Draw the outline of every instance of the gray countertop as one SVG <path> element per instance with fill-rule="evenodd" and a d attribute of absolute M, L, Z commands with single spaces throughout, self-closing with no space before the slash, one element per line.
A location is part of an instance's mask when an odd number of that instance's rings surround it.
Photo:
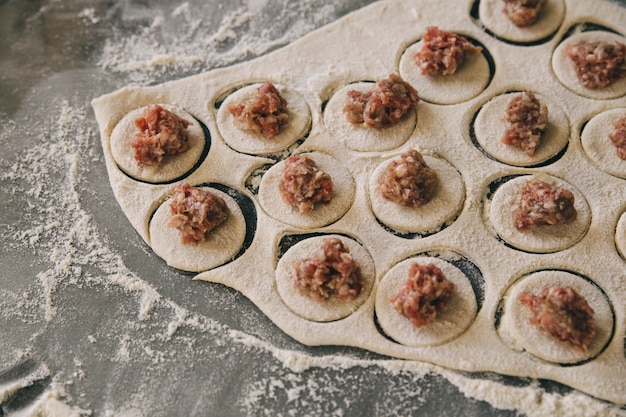
<path fill-rule="evenodd" d="M 404 363 L 350 347 L 305 347 L 286 336 L 247 299 L 229 287 L 191 280 L 191 276 L 166 266 L 132 229 L 115 200 L 107 178 L 97 127 L 89 103 L 93 98 L 130 84 L 155 84 L 243 61 L 277 48 L 372 1 L 309 0 L 301 2 L 258 0 L 227 2 L 191 0 L 184 2 L 126 0 L 36 1 L 0 0 L 0 143 L 5 147 L 0 158 L 0 234 L 2 241 L 0 261 L 0 415 L 18 415 L 45 395 L 60 399 L 75 411 L 90 410 L 93 416 L 211 416 L 268 415 L 406 416 L 410 415 L 463 416 L 519 415 L 517 410 L 500 409 L 486 401 L 490 387 L 520 398 L 531 394 L 554 402 L 573 394 L 569 388 L 554 383 L 486 374 L 465 375 L 425 364 Z M 517 400 L 500 401 L 500 407 L 514 408 Z"/>

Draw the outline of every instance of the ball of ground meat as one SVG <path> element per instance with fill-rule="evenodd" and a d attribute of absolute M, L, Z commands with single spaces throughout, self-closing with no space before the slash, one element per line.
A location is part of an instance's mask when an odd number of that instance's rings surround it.
<path fill-rule="evenodd" d="M 439 178 L 436 172 L 428 166 L 420 153 L 416 150 L 410 150 L 401 155 L 400 160 L 394 160 L 387 168 L 378 186 L 378 190 L 385 199 L 392 201 L 405 206 L 414 208 L 422 206 L 428 203 L 436 193 L 439 185 Z"/>
<path fill-rule="evenodd" d="M 456 291 L 456 285 L 447 279 L 439 267 L 431 263 L 422 266 L 415 261 L 411 266 L 409 271 L 407 280 L 399 292 L 390 300 L 398 312 L 408 318 L 415 327 L 421 327 L 429 324 L 435 321 L 438 315 L 446 309 L 446 302 L 451 295 Z"/>
<path fill-rule="evenodd" d="M 296 274 L 295 287 L 305 292 L 318 301 L 323 301 L 335 296 L 341 300 L 351 300 L 356 298 L 361 292 L 364 286 L 360 268 L 350 254 L 349 248 L 338 238 L 325 238 L 320 248 L 310 257 L 297 261 L 294 266 Z"/>
<path fill-rule="evenodd" d="M 369 128 L 380 129 L 392 126 L 398 124 L 409 110 L 415 107 L 419 101 L 419 96 L 416 90 L 409 84 L 404 81 L 396 74 L 391 74 L 389 78 L 378 81 L 373 89 L 365 93 L 353 90 L 348 92 L 346 103 L 343 110 L 347 120 L 353 124 L 361 124 Z"/>

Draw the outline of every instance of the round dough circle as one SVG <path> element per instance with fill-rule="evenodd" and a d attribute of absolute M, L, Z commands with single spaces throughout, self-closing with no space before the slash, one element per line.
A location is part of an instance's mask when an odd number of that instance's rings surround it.
<path fill-rule="evenodd" d="M 427 155 L 423 155 L 428 166 L 437 172 L 440 182 L 439 188 L 433 199 L 423 206 L 415 208 L 407 207 L 383 198 L 378 189 L 378 185 L 388 166 L 395 160 L 399 160 L 400 156 L 386 160 L 376 168 L 370 178 L 369 185 L 369 193 L 372 209 L 378 220 L 387 226 L 399 232 L 431 233 L 439 230 L 448 222 L 454 219 L 462 208 L 465 197 L 465 190 L 462 176 L 453 166 L 443 159 Z"/>
<path fill-rule="evenodd" d="M 591 211 L 585 198 L 579 190 L 565 181 L 555 177 L 543 175 L 552 181 L 553 185 L 567 189 L 573 193 L 575 198 L 574 205 L 577 211 L 577 218 L 571 223 L 556 225 L 546 225 L 531 227 L 519 232 L 513 225 L 513 212 L 519 200 L 521 191 L 532 175 L 523 175 L 509 180 L 498 188 L 494 194 L 489 209 L 489 219 L 496 232 L 505 242 L 518 249 L 533 253 L 551 253 L 566 249 L 577 243 L 585 234 L 591 222 Z"/>
<path fill-rule="evenodd" d="M 154 252 L 163 259 L 172 267 L 187 271 L 198 272 L 208 270 L 221 265 L 232 259 L 240 250 L 244 241 L 246 233 L 246 223 L 242 212 L 236 201 L 225 193 L 211 187 L 200 187 L 214 193 L 224 199 L 230 211 L 229 215 L 225 223 L 212 231 L 208 240 L 197 244 L 182 244 L 179 230 L 167 226 L 171 214 L 169 205 L 170 199 L 161 204 L 150 221 L 150 243 Z"/>
<path fill-rule="evenodd" d="M 311 123 L 311 117 L 309 108 L 304 98 L 294 90 L 280 85 L 275 85 L 280 94 L 287 102 L 287 111 L 289 118 L 287 123 L 275 137 L 267 138 L 262 135 L 240 129 L 234 124 L 232 114 L 227 110 L 229 106 L 243 102 L 251 98 L 262 84 L 258 83 L 243 87 L 229 95 L 220 106 L 217 113 L 217 126 L 225 142 L 232 148 L 239 152 L 256 155 L 267 155 L 283 151 L 305 135 Z"/>
<path fill-rule="evenodd" d="M 297 315 L 307 320 L 319 322 L 326 322 L 338 320 L 346 317 L 353 313 L 367 300 L 375 282 L 375 268 L 373 260 L 365 248 L 354 240 L 343 235 L 323 235 L 305 239 L 292 246 L 279 260 L 276 271 L 276 284 L 279 295 L 290 310 Z M 295 274 L 293 266 L 296 261 L 308 257 L 318 249 L 324 239 L 334 237 L 341 239 L 349 249 L 351 255 L 356 262 L 360 266 L 364 285 L 360 294 L 354 300 L 344 301 L 332 297 L 324 301 L 317 301 L 295 287 Z"/>
<path fill-rule="evenodd" d="M 620 218 L 617 225 L 616 229 L 616 233 L 615 240 L 618 250 L 623 258 L 626 259 L 626 213 L 623 213 Z"/>
<path fill-rule="evenodd" d="M 554 363 L 569 364 L 580 362 L 596 356 L 606 345 L 612 336 L 613 326 L 613 313 L 605 294 L 593 284 L 577 275 L 569 272 L 552 270 L 546 270 L 533 273 L 515 282 L 506 295 L 504 311 L 499 330 L 504 339 L 509 341 L 510 345 L 519 350 L 523 349 L 538 358 Z M 539 294 L 542 288 L 547 284 L 555 286 L 570 286 L 583 297 L 594 311 L 596 333 L 589 346 L 587 352 L 580 352 L 565 342 L 561 342 L 535 325 L 530 324 L 531 310 L 519 301 L 519 296 L 525 292 Z"/>
<path fill-rule="evenodd" d="M 617 41 L 622 43 L 626 43 L 626 38 L 614 33 L 603 31 L 589 31 L 576 34 L 563 40 L 557 47 L 554 52 L 552 58 L 552 67 L 558 79 L 563 85 L 577 94 L 586 97 L 594 99 L 611 99 L 620 97 L 626 95 L 626 77 L 619 78 L 604 88 L 598 89 L 593 89 L 587 88 L 581 85 L 576 75 L 572 60 L 567 55 L 566 50 L 567 44 L 574 44 L 582 40 L 593 41 L 603 41 L 613 43 Z"/>
<path fill-rule="evenodd" d="M 521 93 L 515 92 L 496 96 L 482 106 L 477 115 L 473 126 L 476 139 L 485 152 L 500 162 L 515 166 L 530 166 L 539 164 L 546 161 L 555 156 L 564 149 L 568 142 L 570 134 L 568 117 L 560 106 L 543 94 L 535 93 L 538 100 L 548 108 L 548 123 L 541 137 L 540 143 L 532 157 L 520 149 L 511 145 L 504 144 L 501 139 L 504 135 L 506 127 L 504 120 L 506 108 L 510 100 Z"/>
<path fill-rule="evenodd" d="M 415 63 L 414 56 L 422 47 L 422 40 L 408 47 L 402 55 L 399 65 L 400 76 L 417 90 L 421 99 L 428 102 L 438 104 L 456 104 L 467 101 L 475 97 L 483 91 L 489 83 L 491 76 L 488 62 L 484 55 L 486 51 L 467 53 L 462 64 L 454 74 L 443 76 L 430 76 L 422 75 L 420 69 Z"/>
<path fill-rule="evenodd" d="M 586 154 L 599 168 L 608 173 L 617 177 L 626 179 L 626 160 L 621 159 L 616 152 L 616 147 L 610 142 L 609 135 L 613 130 L 614 123 L 622 117 L 626 117 L 626 108 L 609 110 L 594 116 L 585 126 L 581 135 L 581 143 Z"/>
<path fill-rule="evenodd" d="M 332 197 L 329 202 L 316 205 L 314 209 L 306 213 L 302 214 L 282 199 L 279 189 L 279 183 L 282 178 L 285 164 L 284 160 L 271 167 L 262 177 L 259 188 L 258 197 L 262 208 L 273 218 L 281 222 L 300 228 L 307 229 L 323 227 L 341 218 L 351 206 L 354 200 L 355 190 L 355 183 L 351 174 L 339 161 L 332 157 L 321 153 L 314 152 L 304 154 L 313 160 L 317 165 L 318 169 L 329 174 L 333 182 L 333 190 Z"/>
<path fill-rule="evenodd" d="M 414 347 L 440 345 L 457 337 L 467 329 L 473 321 L 477 311 L 476 297 L 470 282 L 462 271 L 450 263 L 440 258 L 418 256 L 407 259 L 397 264 L 388 271 L 382 279 L 377 290 L 375 308 L 378 321 L 384 332 L 390 337 L 401 344 Z M 440 268 L 448 280 L 454 283 L 457 288 L 455 292 L 448 301 L 447 308 L 440 314 L 434 322 L 418 328 L 413 325 L 408 318 L 398 312 L 390 301 L 400 290 L 408 278 L 409 269 L 415 261 L 422 265 L 431 263 Z"/>
<path fill-rule="evenodd" d="M 140 117 L 148 106 L 138 108 L 128 113 L 120 120 L 111 133 L 110 144 L 112 156 L 119 169 L 134 179 L 151 183 L 161 183 L 173 181 L 184 176 L 193 168 L 200 158 L 203 152 L 206 140 L 203 129 L 196 119 L 188 113 L 180 108 L 165 104 L 158 105 L 191 123 L 186 130 L 189 148 L 184 152 L 178 154 L 165 156 L 160 166 L 147 166 L 138 164 L 135 159 L 132 144 L 139 131 L 133 122 Z"/>
<path fill-rule="evenodd" d="M 374 88 L 375 83 L 369 82 L 359 82 L 343 87 L 334 94 L 328 102 L 324 111 L 324 120 L 329 136 L 340 141 L 351 150 L 362 152 L 373 151 L 386 151 L 397 148 L 406 142 L 414 131 L 417 121 L 417 113 L 415 109 L 408 111 L 400 123 L 383 129 L 375 129 L 353 124 L 347 121 L 343 110 L 348 92 L 354 90 L 362 92 L 366 92 Z"/>
<path fill-rule="evenodd" d="M 496 36 L 509 41 L 519 43 L 530 43 L 540 41 L 549 37 L 557 31 L 563 21 L 565 13 L 565 5 L 563 0 L 546 0 L 535 23 L 526 27 L 519 27 L 512 23 L 503 12 L 504 6 L 504 0 L 481 0 L 479 6 L 479 17 L 484 26 Z"/>

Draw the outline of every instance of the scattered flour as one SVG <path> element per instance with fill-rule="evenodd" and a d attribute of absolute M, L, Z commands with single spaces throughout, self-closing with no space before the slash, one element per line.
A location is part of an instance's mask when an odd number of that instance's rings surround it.
<path fill-rule="evenodd" d="M 91 410 L 86 410 L 68 405 L 65 401 L 66 392 L 63 386 L 58 381 L 53 381 L 49 389 L 44 392 L 31 406 L 12 414 L 15 417 L 77 417 L 92 416 Z"/>
<path fill-rule="evenodd" d="M 113 294 L 120 290 L 137 303 L 137 312 L 119 329 L 122 333 L 111 337 L 115 342 L 112 355 L 102 359 L 125 367 L 139 361 L 169 384 L 158 368 L 181 350 L 190 355 L 214 355 L 228 361 L 235 349 L 258 355 L 268 354 L 276 359 L 269 370 L 251 383 L 239 401 L 242 412 L 251 415 L 349 415 L 351 403 L 345 394 L 345 388 L 360 389 L 363 379 L 341 371 L 358 368 L 371 370 L 370 377 L 390 380 L 389 399 L 382 397 L 373 406 L 375 415 L 407 415 L 423 406 L 428 376 L 433 375 L 447 379 L 469 398 L 487 402 L 495 408 L 516 411 L 530 416 L 563 415 L 597 416 L 626 414 L 610 405 L 575 392 L 563 395 L 546 392 L 535 384 L 520 387 L 503 384 L 495 380 L 475 378 L 427 364 L 397 360 L 360 359 L 347 355 L 316 356 L 295 350 L 279 348 L 261 339 L 195 313 L 160 294 L 158 289 L 125 265 L 122 254 L 117 253 L 83 202 L 82 195 L 87 192 L 82 185 L 90 164 L 103 164 L 100 151 L 93 148 L 95 133 L 87 106 L 63 100 L 57 102 L 50 119 L 57 121 L 53 129 L 39 129 L 38 143 L 20 152 L 18 160 L 0 171 L 2 194 L 14 199 L 22 193 L 27 201 L 20 223 L 0 225 L 0 237 L 7 250 L 28 253 L 50 263 L 35 276 L 37 291 L 13 292 L 8 289 L 0 289 L 0 311 L 8 317 L 17 317 L 24 323 L 41 321 L 51 326 L 61 322 L 70 306 L 57 304 L 56 299 L 66 290 L 88 286 Z M 312 0 L 274 9 L 266 2 L 251 1 L 248 7 L 222 5 L 231 8 L 220 23 L 201 19 L 197 4 L 181 3 L 165 16 L 140 16 L 137 34 L 127 36 L 117 32 L 106 41 L 98 64 L 101 71 L 137 83 L 152 83 L 167 71 L 180 74 L 231 64 L 275 49 L 332 20 L 340 11 L 339 6 L 329 4 L 321 8 Z M 33 384 L 55 375 L 49 388 L 30 405 L 11 414 L 15 416 L 73 417 L 91 415 L 91 411 L 69 405 L 76 401 L 65 391 L 64 383 L 80 393 L 82 383 L 89 381 L 91 374 L 78 352 L 68 352 L 74 369 L 65 375 L 42 364 L 28 375 L 0 384 L 0 405 Z M 145 377 L 125 404 L 106 403 L 103 410 L 94 411 L 94 415 L 136 417 L 153 415 L 159 401 L 165 401 Z M 277 12 L 276 21 L 298 22 L 285 27 L 260 27 L 254 15 Z M 86 345 L 93 348 L 106 344 L 107 336 L 94 331 L 86 336 Z M 95 26 L 104 20 L 91 8 L 86 8 L 78 16 Z M 19 131 L 15 123 L 4 121 L 0 144 Z M 102 394 L 113 399 L 118 392 L 112 385 Z M 145 327 L 158 335 L 146 338 L 140 334 Z M 280 414 L 274 413 L 277 405 L 281 406 Z M 111 374 L 113 385 L 118 374 Z"/>
<path fill-rule="evenodd" d="M 41 365 L 36 369 L 32 372 L 18 380 L 11 381 L 4 383 L 0 384 L 0 404 L 4 403 L 13 396 L 17 392 L 22 388 L 27 387 L 31 385 L 36 381 L 40 380 L 49 376 L 51 371 L 45 365 Z"/>
<path fill-rule="evenodd" d="M 166 15 L 133 15 L 133 19 L 146 20 L 145 25 L 137 22 L 142 29 L 135 35 L 115 33 L 106 41 L 99 64 L 105 71 L 124 74 L 135 82 L 144 84 L 154 82 L 159 73 L 166 69 L 190 73 L 224 66 L 266 53 L 300 37 L 311 30 L 331 21 L 341 10 L 339 5 L 316 6 L 315 1 L 307 0 L 296 5 L 282 6 L 275 4 L 271 7 L 265 2 L 250 1 L 248 7 L 235 4 L 220 4 L 221 9 L 227 8 L 221 21 L 212 21 L 211 17 L 211 5 L 182 3 Z M 265 25 L 270 16 L 275 24 Z"/>
<path fill-rule="evenodd" d="M 96 12 L 95 8 L 89 7 L 91 8 L 86 8 L 81 11 L 78 15 L 78 17 L 83 19 L 88 23 L 94 25 L 100 22 L 100 18 L 96 16 Z"/>
<path fill-rule="evenodd" d="M 339 388 L 344 381 L 318 381 L 302 376 L 315 369 L 339 370 L 376 367 L 383 373 L 401 379 L 409 379 L 414 383 L 397 388 L 402 392 L 395 392 L 394 398 L 410 398 L 419 404 L 424 401 L 421 391 L 427 389 L 423 379 L 432 373 L 440 376 L 452 383 L 467 397 L 488 403 L 497 409 L 510 410 L 529 417 L 560 416 L 593 417 L 598 416 L 626 416 L 626 412 L 601 401 L 596 401 L 583 394 L 573 391 L 564 395 L 546 392 L 536 381 L 524 386 L 507 385 L 492 378 L 478 378 L 425 363 L 397 360 L 366 360 L 342 356 L 313 356 L 291 350 L 280 349 L 249 335 L 231 330 L 232 338 L 255 348 L 269 351 L 284 367 L 295 374 L 280 375 L 284 370 L 277 371 L 279 376 L 258 382 L 248 393 L 243 403 L 246 409 L 253 410 L 266 402 L 268 398 L 275 398 L 281 395 L 286 395 L 292 412 L 297 416 L 297 410 L 305 409 L 310 410 L 312 405 L 323 407 L 325 397 L 331 392 Z M 388 404 L 377 415 L 404 415 L 407 410 L 397 413 L 392 412 L 393 406 Z M 327 410 L 314 408 L 316 415 L 324 414 Z M 336 413 L 332 415 L 343 415 L 343 413 Z M 291 415 L 287 412 L 283 415 Z"/>

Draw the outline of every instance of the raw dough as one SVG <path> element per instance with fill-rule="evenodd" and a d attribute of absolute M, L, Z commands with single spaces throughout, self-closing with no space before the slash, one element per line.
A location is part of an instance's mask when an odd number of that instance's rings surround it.
<path fill-rule="evenodd" d="M 505 298 L 505 306 L 500 327 L 500 334 L 513 348 L 525 350 L 529 353 L 541 359 L 556 363 L 568 364 L 580 362 L 595 356 L 604 348 L 611 337 L 613 332 L 613 311 L 604 293 L 600 291 L 596 285 L 570 272 L 553 270 L 536 272 L 524 277 L 512 285 Z M 517 299 L 522 293 L 527 292 L 538 294 L 545 285 L 562 286 L 570 286 L 583 297 L 594 311 L 596 333 L 588 348 L 587 352 L 580 352 L 569 345 L 556 339 L 529 322 L 531 311 Z"/>
<path fill-rule="evenodd" d="M 270 168 L 261 179 L 258 196 L 262 208 L 272 217 L 281 222 L 304 229 L 319 228 L 332 223 L 343 216 L 353 203 L 355 191 L 355 184 L 351 174 L 337 159 L 321 153 L 314 152 L 305 154 L 315 161 L 319 170 L 329 174 L 333 182 L 333 188 L 332 199 L 327 203 L 316 204 L 314 209 L 310 212 L 301 214 L 298 210 L 285 202 L 281 197 L 278 185 L 282 177 L 284 169 L 284 161 L 279 162 Z"/>
<path fill-rule="evenodd" d="M 491 78 L 490 68 L 485 56 L 486 50 L 465 53 L 463 63 L 454 74 L 443 76 L 432 76 L 422 75 L 420 70 L 414 61 L 414 55 L 422 48 L 422 40 L 408 47 L 403 53 L 399 64 L 400 76 L 414 87 L 422 100 L 437 104 L 456 104 L 470 100 L 482 92 L 488 84 Z"/>
<path fill-rule="evenodd" d="M 624 262 L 616 247 L 616 217 L 623 212 L 626 193 L 624 179 L 599 172 L 580 146 L 580 128 L 593 115 L 624 105 L 620 102 L 590 99 L 562 86 L 550 67 L 555 47 L 568 29 L 590 19 L 606 27 L 621 28 L 626 20 L 626 9 L 608 1 L 589 2 L 565 0 L 565 18 L 553 41 L 526 46 L 513 45 L 490 36 L 470 14 L 475 0 L 387 0 L 375 3 L 271 53 L 228 68 L 220 68 L 164 84 L 145 87 L 129 86 L 94 100 L 93 105 L 100 130 L 107 169 L 114 194 L 132 225 L 150 245 L 148 219 L 167 191 L 166 186 L 136 182 L 120 171 L 110 154 L 110 132 L 124 114 L 144 105 L 163 102 L 176 103 L 203 122 L 211 132 L 211 151 L 187 180 L 195 184 L 221 183 L 245 193 L 257 209 L 256 232 L 244 254 L 222 266 L 202 272 L 197 279 L 223 283 L 241 292 L 294 340 L 309 345 L 335 345 L 356 347 L 389 357 L 428 362 L 463 372 L 490 372 L 558 381 L 592 396 L 625 405 L 626 362 L 623 339 L 626 329 L 624 293 L 619 291 L 626 277 Z M 279 293 L 276 275 L 276 246 L 298 233 L 314 236 L 324 233 L 350 235 L 359 243 L 353 251 L 365 250 L 376 279 L 407 257 L 446 250 L 465 252 L 484 278 L 484 298 L 478 298 L 482 306 L 463 334 L 437 346 L 411 347 L 385 338 L 375 320 L 376 282 L 361 306 L 350 306 L 346 312 L 318 317 L 299 312 L 301 300 Z M 477 149 L 470 136 L 472 117 L 488 99 L 512 90 L 528 90 L 547 96 L 565 110 L 571 125 L 568 148 L 557 159 L 533 169 L 532 173 L 547 173 L 569 184 L 575 184 L 580 223 L 569 237 L 524 240 L 521 251 L 498 241 L 490 229 L 490 206 L 497 215 L 496 200 L 482 204 L 489 191 L 498 195 L 516 180 L 494 190 L 497 180 L 531 172 L 525 168 L 514 168 L 493 160 Z M 282 213 L 270 215 L 261 195 L 255 195 L 253 187 L 246 188 L 246 181 L 256 169 L 276 161 L 229 146 L 215 104 L 224 98 L 227 89 L 269 79 L 306 97 L 312 125 L 302 144 L 297 141 L 278 151 L 281 159 L 292 153 L 315 151 L 333 158 L 350 174 L 354 195 L 346 212 L 326 227 L 285 223 Z M 587 276 L 608 294 L 615 307 L 615 334 L 602 355 L 579 366 L 557 366 L 510 348 L 498 336 L 493 317 L 512 279 L 532 271 L 566 267 Z M 372 173 L 381 162 L 408 148 L 425 149 L 454 166 L 462 174 L 465 196 L 461 213 L 447 228 L 426 237 L 407 239 L 384 231 L 373 214 L 368 193 Z M 480 41 L 496 69 L 492 79 L 485 61 L 478 73 L 481 80 L 477 88 L 471 79 L 461 86 L 434 85 L 429 98 L 428 86 L 418 84 L 428 80 L 420 74 L 416 84 L 398 67 L 407 46 L 413 44 L 424 28 L 433 24 Z M 417 89 L 423 99 L 454 105 L 420 103 L 396 132 L 388 129 L 374 134 L 348 124 L 342 112 L 345 94 L 355 80 L 380 80 L 397 72 Z M 504 227 L 512 230 L 511 211 L 506 208 Z M 594 208 L 592 223 L 586 201 Z M 484 54 L 473 54 L 481 61 Z"/>
<path fill-rule="evenodd" d="M 369 185 L 369 194 L 373 212 L 380 221 L 387 226 L 397 231 L 425 234 L 436 232 L 456 218 L 463 205 L 465 194 L 463 179 L 459 172 L 449 163 L 443 159 L 425 154 L 423 156 L 428 166 L 437 172 L 440 182 L 438 190 L 433 199 L 423 206 L 415 208 L 410 208 L 383 198 L 378 189 L 378 185 L 387 168 L 394 159 L 400 159 L 399 155 L 387 160 L 378 166 L 370 178 Z"/>
<path fill-rule="evenodd" d="M 510 100 L 521 93 L 515 92 L 496 96 L 482 106 L 477 115 L 473 126 L 477 142 L 490 156 L 503 163 L 516 166 L 530 166 L 540 164 L 555 156 L 564 149 L 568 142 L 570 134 L 568 118 L 560 106 L 543 94 L 535 94 L 538 100 L 548 107 L 548 124 L 542 134 L 539 145 L 532 157 L 520 149 L 511 145 L 503 144 L 502 139 L 506 128 L 504 120 L 506 108 Z"/>
<path fill-rule="evenodd" d="M 234 125 L 233 117 L 227 109 L 231 105 L 237 104 L 250 98 L 262 84 L 258 83 L 243 87 L 229 95 L 220 106 L 217 115 L 217 122 L 219 130 L 225 142 L 234 149 L 240 152 L 257 155 L 268 155 L 284 151 L 298 140 L 303 138 L 310 127 L 311 119 L 309 108 L 303 97 L 293 89 L 280 85 L 275 85 L 281 95 L 287 102 L 287 110 L 289 117 L 287 124 L 283 126 L 279 134 L 271 138 L 267 138 L 262 135 L 243 130 Z"/>
<path fill-rule="evenodd" d="M 476 296 L 468 279 L 462 271 L 450 263 L 440 258 L 421 256 L 416 256 L 405 260 L 392 267 L 383 277 L 376 293 L 376 316 L 381 327 L 386 334 L 399 343 L 409 346 L 434 346 L 439 345 L 457 337 L 468 328 L 474 319 L 477 309 Z M 409 268 L 415 262 L 421 265 L 432 263 L 441 269 L 446 278 L 456 285 L 456 292 L 449 297 L 446 310 L 438 316 L 433 323 L 417 328 L 404 316 L 397 311 L 390 300 L 400 289 L 407 280 Z"/>
<path fill-rule="evenodd" d="M 360 82 L 343 87 L 333 95 L 327 104 L 324 113 L 324 121 L 331 139 L 340 141 L 350 149 L 363 152 L 372 151 L 387 151 L 397 148 L 406 142 L 413 132 L 415 128 L 417 120 L 416 110 L 409 110 L 401 122 L 393 126 L 381 129 L 375 129 L 349 123 L 344 115 L 343 110 L 348 92 L 352 90 L 367 92 L 376 85 L 371 82 Z"/>
<path fill-rule="evenodd" d="M 587 88 L 580 84 L 575 72 L 573 62 L 567 55 L 565 47 L 569 44 L 575 44 L 582 40 L 593 41 L 603 41 L 613 43 L 617 41 L 626 45 L 626 38 L 617 34 L 605 31 L 589 31 L 576 34 L 566 38 L 558 45 L 553 54 L 552 61 L 552 65 L 554 72 L 563 85 L 577 94 L 590 98 L 597 99 L 611 99 L 620 97 L 626 95 L 626 76 L 616 80 L 604 88 L 596 89 Z"/>
<path fill-rule="evenodd" d="M 135 159 L 132 144 L 138 131 L 134 123 L 135 119 L 141 117 L 147 106 L 135 109 L 126 114 L 118 123 L 111 134 L 110 146 L 113 157 L 119 168 L 132 178 L 152 183 L 164 183 L 173 181 L 186 175 L 195 165 L 199 161 L 205 146 L 205 137 L 203 129 L 196 119 L 181 108 L 165 104 L 159 104 L 163 108 L 172 112 L 181 118 L 191 123 L 186 130 L 189 148 L 180 154 L 165 156 L 160 166 L 146 166 L 138 164 Z"/>
<path fill-rule="evenodd" d="M 565 5 L 563 0 L 546 0 L 539 14 L 537 21 L 532 25 L 525 27 L 519 27 L 513 24 L 506 16 L 503 11 L 504 5 L 504 0 L 480 0 L 479 11 L 479 16 L 481 21 L 489 31 L 500 38 L 513 42 L 520 43 L 531 43 L 541 41 L 553 35 L 558 29 L 563 21 L 565 13 Z"/>
<path fill-rule="evenodd" d="M 599 168 L 612 175 L 626 179 L 626 160 L 620 159 L 616 152 L 616 148 L 611 142 L 609 135 L 613 130 L 614 123 L 622 117 L 626 116 L 626 108 L 619 108 L 606 111 L 594 116 L 585 126 L 581 135 L 581 139 L 582 145 L 586 154 Z"/>
<path fill-rule="evenodd" d="M 276 271 L 276 286 L 281 298 L 288 308 L 301 317 L 308 320 L 319 322 L 325 322 L 337 320 L 347 317 L 355 311 L 367 300 L 375 282 L 376 274 L 374 263 L 366 249 L 360 244 L 351 238 L 340 235 L 325 235 L 307 238 L 292 246 L 279 260 Z M 361 294 L 351 301 L 342 301 L 333 297 L 320 303 L 299 290 L 295 286 L 295 273 L 293 267 L 295 261 L 308 257 L 320 247 L 323 240 L 330 237 L 340 238 L 349 249 L 352 257 L 360 267 L 364 284 Z"/>
<path fill-rule="evenodd" d="M 515 248 L 533 253 L 548 253 L 563 250 L 577 243 L 587 231 L 591 220 L 591 212 L 583 194 L 572 185 L 560 179 L 550 176 L 545 176 L 544 182 L 551 181 L 553 185 L 565 188 L 572 192 L 575 198 L 574 205 L 577 211 L 577 218 L 571 223 L 556 225 L 547 225 L 530 227 L 522 231 L 518 231 L 513 224 L 513 212 L 518 201 L 521 189 L 532 176 L 527 175 L 517 177 L 506 182 L 499 187 L 493 196 L 489 209 L 489 220 L 500 238 Z"/>
<path fill-rule="evenodd" d="M 169 204 L 169 199 L 162 203 L 155 213 L 150 222 L 150 243 L 155 253 L 166 261 L 168 265 L 182 270 L 196 272 L 208 270 L 221 265 L 234 258 L 241 248 L 246 234 L 246 224 L 241 209 L 235 200 L 227 194 L 211 187 L 201 187 L 216 194 L 225 200 L 230 212 L 226 222 L 219 226 L 210 233 L 210 237 L 207 241 L 196 244 L 182 244 L 178 230 L 167 226 L 171 214 Z"/>

